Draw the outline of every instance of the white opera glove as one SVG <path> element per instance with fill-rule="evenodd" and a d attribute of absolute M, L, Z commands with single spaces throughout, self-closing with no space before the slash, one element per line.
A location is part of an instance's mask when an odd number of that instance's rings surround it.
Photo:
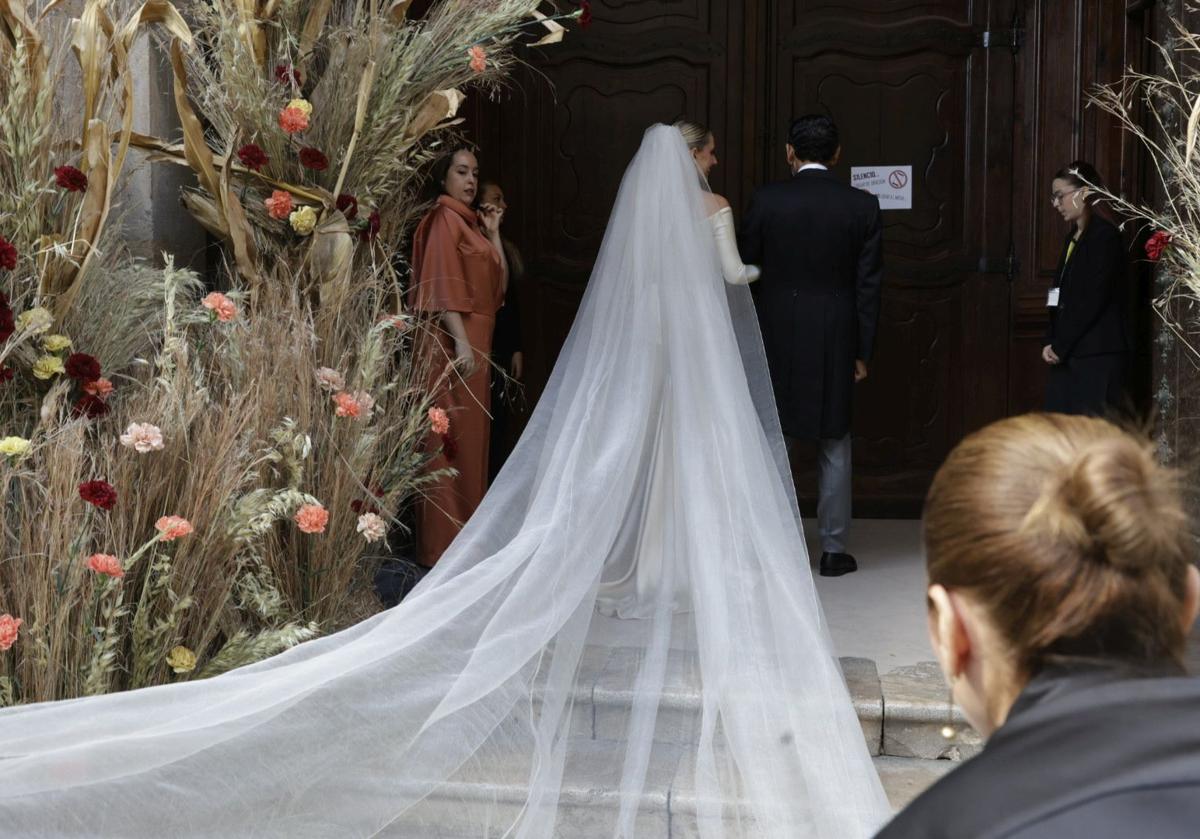
<path fill-rule="evenodd" d="M 761 271 L 757 266 L 744 264 L 737 249 L 732 210 L 726 206 L 708 218 L 713 228 L 725 282 L 735 285 L 746 285 L 758 279 Z"/>

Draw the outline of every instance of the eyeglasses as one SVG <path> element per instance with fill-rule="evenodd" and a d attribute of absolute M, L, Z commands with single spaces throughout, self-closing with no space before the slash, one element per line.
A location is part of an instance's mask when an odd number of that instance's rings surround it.
<path fill-rule="evenodd" d="M 1077 192 L 1083 188 L 1076 188 L 1063 193 L 1054 192 L 1051 196 L 1051 202 L 1052 206 L 1056 206 L 1060 205 L 1063 199 Z"/>

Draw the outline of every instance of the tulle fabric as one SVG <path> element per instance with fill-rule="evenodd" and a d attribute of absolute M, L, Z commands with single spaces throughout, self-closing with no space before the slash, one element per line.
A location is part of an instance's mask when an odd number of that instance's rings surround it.
<path fill-rule="evenodd" d="M 213 679 L 72 701 L 7 709 L 0 714 L 0 825 L 11 836 L 512 837 L 866 837 L 887 818 L 888 809 L 827 635 L 811 576 L 748 290 L 724 285 L 694 165 L 677 130 L 655 125 L 626 172 L 581 311 L 528 429 L 481 507 L 437 566 L 401 605 L 342 632 Z M 640 618 L 620 621 L 598 611 L 599 590 L 649 555 L 658 561 L 657 580 L 627 604 Z"/>

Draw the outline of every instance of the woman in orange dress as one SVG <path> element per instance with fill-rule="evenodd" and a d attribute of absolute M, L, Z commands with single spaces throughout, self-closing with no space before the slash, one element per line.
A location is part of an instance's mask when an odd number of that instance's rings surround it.
<path fill-rule="evenodd" d="M 431 430 L 426 444 L 430 451 L 442 449 L 429 466 L 430 472 L 452 466 L 458 473 L 426 488 L 417 508 L 417 561 L 428 568 L 434 565 L 481 501 L 486 489 L 489 444 L 490 370 L 488 366 L 496 315 L 504 299 L 508 271 L 499 232 L 502 210 L 488 204 L 472 210 L 478 186 L 478 162 L 471 150 L 459 149 L 444 157 L 434 170 L 434 182 L 442 189 L 434 207 L 423 218 L 414 236 L 409 309 L 423 315 L 426 322 L 418 350 L 420 360 L 427 365 L 436 407 L 446 410 L 451 425 L 446 435 Z"/>

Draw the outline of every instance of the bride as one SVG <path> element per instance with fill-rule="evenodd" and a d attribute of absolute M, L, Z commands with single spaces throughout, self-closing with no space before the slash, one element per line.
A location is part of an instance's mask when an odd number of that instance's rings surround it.
<path fill-rule="evenodd" d="M 728 212 L 703 184 L 712 153 L 708 131 L 651 126 L 625 175 L 580 313 L 525 434 L 484 502 L 436 567 L 401 605 L 342 632 L 213 679 L 0 711 L 0 822 L 10 836 L 532 837 L 826 837 L 869 837 L 889 813 L 827 634 L 812 579 L 746 280 L 754 275 L 735 255 Z"/>

